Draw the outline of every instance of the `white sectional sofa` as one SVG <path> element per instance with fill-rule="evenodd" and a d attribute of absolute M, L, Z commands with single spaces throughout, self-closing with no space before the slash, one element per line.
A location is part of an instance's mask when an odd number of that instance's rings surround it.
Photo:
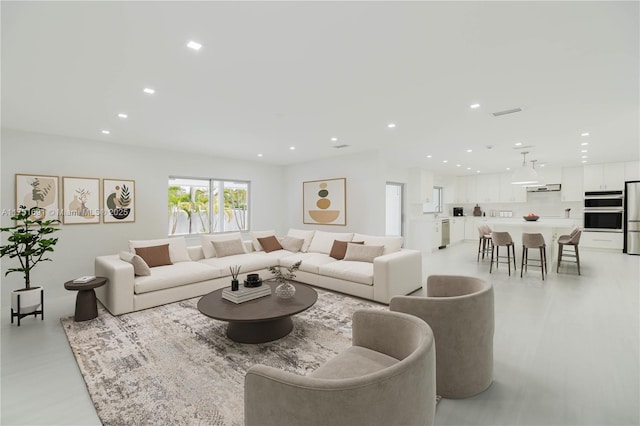
<path fill-rule="evenodd" d="M 334 233 L 291 229 L 285 238 L 274 239 L 275 231 L 251 232 L 249 240 L 243 241 L 240 233 L 200 236 L 200 245 L 187 247 L 184 237 L 150 240 L 129 241 L 129 250 L 115 255 L 98 256 L 95 260 L 95 275 L 108 278 L 108 284 L 95 289 L 98 299 L 114 316 L 206 294 L 231 284 L 231 266 L 241 265 L 239 279 L 242 284 L 248 273 L 258 273 L 262 279 L 270 278 L 269 266 L 287 267 L 298 261 L 302 262 L 294 280 L 301 282 L 387 304 L 393 296 L 409 294 L 422 286 L 422 252 L 402 248 L 402 237 L 381 237 L 352 233 Z M 168 258 L 152 267 L 134 253 L 144 254 L 145 246 L 153 251 L 168 244 Z M 269 246 L 265 252 L 259 240 L 264 238 L 268 239 Z M 275 249 L 271 245 L 275 239 L 285 248 Z M 148 259 L 150 265 L 156 260 Z"/>

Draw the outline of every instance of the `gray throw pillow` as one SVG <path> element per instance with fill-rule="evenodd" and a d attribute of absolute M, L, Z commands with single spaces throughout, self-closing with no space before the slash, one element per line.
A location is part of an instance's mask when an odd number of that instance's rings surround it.
<path fill-rule="evenodd" d="M 382 255 L 384 250 L 384 246 L 363 245 L 351 243 L 348 243 L 346 251 L 344 258 L 345 261 L 355 261 L 368 262 L 372 263 L 374 258 Z"/>
<path fill-rule="evenodd" d="M 119 256 L 121 260 L 125 261 L 133 265 L 134 269 L 134 275 L 139 276 L 148 276 L 152 274 L 149 267 L 143 259 L 139 256 L 135 254 L 125 251 L 121 251 Z"/>
<path fill-rule="evenodd" d="M 216 253 L 216 257 L 224 257 L 239 254 L 244 254 L 245 252 L 243 243 L 241 239 L 230 239 L 232 240 L 215 241 L 215 240 L 211 242 L 213 245 Z"/>
<path fill-rule="evenodd" d="M 299 238 L 287 236 L 280 239 L 280 244 L 284 250 L 292 252 L 299 252 L 302 248 L 305 241 L 303 238 Z"/>

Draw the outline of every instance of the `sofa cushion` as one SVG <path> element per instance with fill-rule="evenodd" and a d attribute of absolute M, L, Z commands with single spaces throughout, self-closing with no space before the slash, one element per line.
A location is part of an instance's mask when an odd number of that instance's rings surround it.
<path fill-rule="evenodd" d="M 185 237 L 175 237 L 171 238 L 146 240 L 129 240 L 129 252 L 136 254 L 135 248 L 142 247 L 148 247 L 169 244 L 169 254 L 172 263 L 191 261 L 187 249 Z"/>
<path fill-rule="evenodd" d="M 158 245 L 160 246 L 141 247 L 135 248 L 136 255 L 140 256 L 149 267 L 154 267 L 166 265 L 172 265 L 171 259 L 169 253 L 169 244 Z"/>
<path fill-rule="evenodd" d="M 344 379 L 360 377 L 382 370 L 398 363 L 400 361 L 383 353 L 359 346 L 351 346 L 322 365 L 316 370 L 307 375 L 310 377 L 325 379 Z"/>
<path fill-rule="evenodd" d="M 134 290 L 135 294 L 139 294 L 200 282 L 221 277 L 221 272 L 219 269 L 196 262 L 191 261 L 189 262 L 181 262 L 170 265 L 151 268 L 151 275 L 135 277 L 134 282 Z"/>
<path fill-rule="evenodd" d="M 348 244 L 344 259 L 344 260 L 366 262 L 373 262 L 373 259 L 383 254 L 384 246 L 364 245 L 352 244 Z"/>
<path fill-rule="evenodd" d="M 362 234 L 355 233 L 353 239 L 355 241 L 364 241 L 365 245 L 384 245 L 384 250 L 383 254 L 387 254 L 399 251 L 401 250 L 403 243 L 403 237 L 399 236 L 374 236 Z"/>
<path fill-rule="evenodd" d="M 260 244 L 259 238 L 267 237 L 270 236 L 274 236 L 276 235 L 275 230 L 269 230 L 265 231 L 250 231 L 249 235 L 252 241 L 253 246 L 255 251 L 262 251 L 264 250 L 261 243 Z"/>
<path fill-rule="evenodd" d="M 367 285 L 373 285 L 374 272 L 373 263 L 356 261 L 341 260 L 319 266 L 318 273 L 323 276 L 335 278 Z"/>
<path fill-rule="evenodd" d="M 278 250 L 282 250 L 283 248 L 280 243 L 274 235 L 272 236 L 265 237 L 261 238 L 257 238 L 260 244 L 266 253 L 269 253 Z"/>
<path fill-rule="evenodd" d="M 147 276 L 151 274 L 149 267 L 145 261 L 139 256 L 135 254 L 126 251 L 122 251 L 118 254 L 120 259 L 133 265 L 134 269 L 134 275 L 141 276 Z"/>
<path fill-rule="evenodd" d="M 342 260 L 344 257 L 346 252 L 348 241 L 343 241 L 335 240 L 329 254 L 332 257 L 338 260 Z M 357 244 L 365 244 L 361 241 L 358 242 L 354 241 L 350 243 Z"/>
<path fill-rule="evenodd" d="M 308 251 L 309 246 L 314 235 L 316 231 L 314 230 L 309 230 L 289 229 L 287 236 L 298 238 L 303 238 L 304 242 L 300 251 L 304 252 Z"/>
<path fill-rule="evenodd" d="M 222 241 L 238 239 L 242 238 L 240 232 L 232 232 L 234 233 L 218 234 L 210 234 L 200 235 L 200 243 L 202 247 L 203 253 L 205 258 L 211 258 L 216 256 L 215 249 L 211 241 Z"/>
<path fill-rule="evenodd" d="M 304 239 L 294 237 L 286 236 L 280 239 L 280 243 L 283 249 L 293 253 L 300 252 L 304 243 Z"/>
<path fill-rule="evenodd" d="M 329 263 L 337 262 L 338 261 L 327 254 L 310 252 L 306 253 L 299 252 L 282 258 L 280 260 L 280 266 L 287 268 L 291 266 L 298 261 L 302 262 L 299 270 L 302 271 L 317 274 L 319 273 L 319 268 L 321 265 L 325 265 Z"/>
<path fill-rule="evenodd" d="M 248 253 L 223 257 L 217 257 L 201 260 L 198 262 L 207 265 L 212 266 L 221 270 L 221 276 L 230 276 L 231 274 L 229 268 L 233 266 L 240 266 L 240 274 L 244 274 L 250 272 L 278 265 L 278 258 L 269 256 L 263 252 L 260 253 L 253 252 Z M 282 253 L 286 253 L 284 250 Z"/>
<path fill-rule="evenodd" d="M 216 253 L 216 257 L 225 257 L 233 255 L 244 254 L 245 252 L 245 248 L 241 238 L 236 239 L 232 239 L 219 241 L 211 241 Z"/>
<path fill-rule="evenodd" d="M 344 241 L 351 241 L 354 233 L 336 233 L 320 231 L 316 231 L 310 244 L 308 250 L 309 252 L 313 252 L 329 254 L 335 240 Z"/>

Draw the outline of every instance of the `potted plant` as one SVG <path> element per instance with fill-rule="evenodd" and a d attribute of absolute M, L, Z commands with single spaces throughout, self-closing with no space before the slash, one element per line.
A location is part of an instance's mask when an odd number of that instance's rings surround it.
<path fill-rule="evenodd" d="M 50 235 L 60 229 L 52 226 L 61 223 L 57 220 L 36 220 L 42 216 L 37 207 L 27 208 L 21 205 L 11 220 L 15 221 L 16 225 L 9 227 L 0 228 L 0 232 L 8 232 L 7 244 L 0 245 L 0 257 L 17 258 L 21 266 L 7 269 L 5 276 L 14 272 L 23 272 L 25 287 L 12 292 L 12 307 L 11 320 L 17 316 L 19 326 L 21 317 L 32 314 L 36 316 L 43 311 L 37 309 L 42 305 L 43 291 L 42 287 L 32 287 L 30 279 L 32 270 L 38 263 L 51 260 L 47 255 L 54 251 L 54 247 L 59 238 L 54 238 Z"/>
<path fill-rule="evenodd" d="M 295 294 L 296 288 L 288 281 L 295 279 L 295 273 L 300 267 L 302 261 L 299 261 L 286 268 L 286 272 L 283 272 L 283 268 L 279 267 L 271 266 L 268 269 L 274 276 L 275 281 L 280 284 L 276 288 L 275 292 L 277 296 L 283 299 L 287 299 L 293 297 Z"/>

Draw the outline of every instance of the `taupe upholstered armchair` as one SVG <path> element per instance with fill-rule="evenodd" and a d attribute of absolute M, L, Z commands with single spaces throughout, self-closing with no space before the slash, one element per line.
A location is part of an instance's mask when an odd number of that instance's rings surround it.
<path fill-rule="evenodd" d="M 432 328 L 436 344 L 436 359 L 437 395 L 449 398 L 465 398 L 481 392 L 488 388 L 492 382 L 493 370 L 494 302 L 494 291 L 491 283 L 475 277 L 446 275 L 432 275 L 427 278 L 427 296 L 395 296 L 390 301 L 390 310 L 412 314 L 426 321 Z"/>
<path fill-rule="evenodd" d="M 435 348 L 433 334 L 429 326 L 417 317 L 401 313 L 377 310 L 361 310 L 353 314 L 352 346 L 326 363 L 309 375 L 302 376 L 263 365 L 256 365 L 247 372 L 245 379 L 245 426 L 285 425 L 367 425 L 432 425 L 434 420 L 436 396 L 435 391 Z"/>

